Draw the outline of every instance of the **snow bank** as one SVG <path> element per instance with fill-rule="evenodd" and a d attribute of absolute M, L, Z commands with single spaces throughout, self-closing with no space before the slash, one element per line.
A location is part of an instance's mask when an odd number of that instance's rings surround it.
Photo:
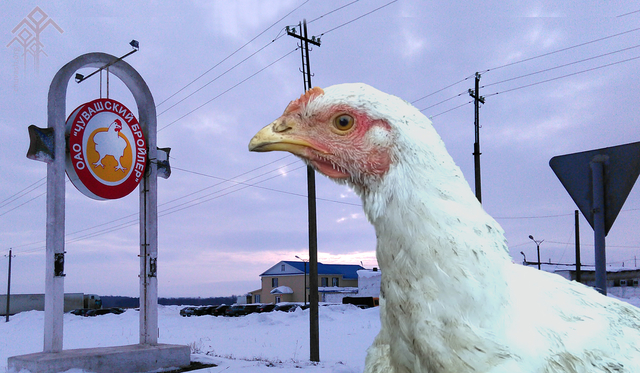
<path fill-rule="evenodd" d="M 183 317 L 179 315 L 180 306 L 159 306 L 160 343 L 190 345 L 193 360 L 217 363 L 220 367 L 204 369 L 200 372 L 217 372 L 225 369 L 229 372 L 273 372 L 273 366 L 278 366 L 281 373 L 298 372 L 302 369 L 311 372 L 355 373 L 363 371 L 366 352 L 380 328 L 378 308 L 363 310 L 351 305 L 321 306 L 319 311 L 320 341 L 320 364 L 314 365 L 309 362 L 309 310 L 298 310 L 292 313 L 276 312 L 249 315 L 241 317 L 215 317 L 211 316 Z M 81 317 L 69 314 L 64 314 L 64 348 L 68 349 L 125 345 L 138 343 L 138 311 L 129 310 L 120 315 L 111 314 L 95 317 Z M 6 371 L 7 357 L 42 351 L 44 311 L 29 311 L 12 316 L 9 323 L 0 322 L 0 372 Z"/>

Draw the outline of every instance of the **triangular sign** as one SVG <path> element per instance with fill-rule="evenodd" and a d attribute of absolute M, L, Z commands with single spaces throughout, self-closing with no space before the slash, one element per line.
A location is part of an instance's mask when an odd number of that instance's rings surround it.
<path fill-rule="evenodd" d="M 640 173 L 640 142 L 637 142 L 618 146 L 558 156 L 552 158 L 549 163 L 551 167 L 593 229 L 593 186 L 590 163 L 595 160 L 603 161 L 604 165 L 605 220 L 605 235 L 607 235 Z"/>

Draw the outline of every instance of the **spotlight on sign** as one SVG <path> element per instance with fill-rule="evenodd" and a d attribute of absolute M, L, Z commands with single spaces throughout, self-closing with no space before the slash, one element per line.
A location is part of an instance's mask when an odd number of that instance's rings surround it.
<path fill-rule="evenodd" d="M 167 180 L 171 174 L 171 169 L 169 159 L 169 155 L 171 148 L 157 148 L 157 169 L 158 177 L 161 177 Z"/>
<path fill-rule="evenodd" d="M 47 163 L 52 163 L 54 159 L 54 128 L 40 128 L 34 125 L 30 125 L 28 129 L 30 140 L 30 145 L 27 154 L 27 158 L 40 161 Z"/>

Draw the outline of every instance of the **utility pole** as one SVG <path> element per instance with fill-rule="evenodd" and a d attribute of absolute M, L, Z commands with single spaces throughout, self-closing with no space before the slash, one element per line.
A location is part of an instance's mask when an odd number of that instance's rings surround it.
<path fill-rule="evenodd" d="M 475 190 L 476 196 L 479 202 L 482 203 L 480 162 L 480 138 L 479 131 L 480 127 L 479 120 L 479 111 L 480 103 L 484 104 L 485 102 L 484 97 L 479 95 L 479 89 L 480 73 L 476 72 L 475 77 L 475 90 L 469 89 L 469 95 L 474 98 L 475 116 L 474 124 L 475 130 L 474 156 L 475 180 Z"/>
<path fill-rule="evenodd" d="M 580 245 L 579 222 L 579 211 L 575 209 L 575 245 L 576 267 L 576 281 L 580 283 L 581 281 L 581 264 Z"/>
<path fill-rule="evenodd" d="M 12 253 L 12 249 L 9 249 L 8 262 L 8 275 L 7 288 L 6 309 L 6 318 L 5 322 L 9 322 L 10 300 L 11 277 L 11 271 L 12 257 L 13 257 Z"/>
<path fill-rule="evenodd" d="M 311 166 L 307 166 L 308 207 L 309 235 L 309 263 L 310 277 L 309 281 L 310 293 L 310 360 L 316 362 L 320 362 L 319 351 L 319 336 L 318 305 L 319 300 L 318 285 L 317 241 L 316 202 L 315 179 L 315 172 Z M 315 37 L 308 39 L 306 20 L 303 20 L 303 23 L 298 26 L 299 33 L 296 32 L 296 27 L 291 30 L 287 26 L 287 34 L 301 41 L 301 48 L 304 86 L 304 92 L 312 88 L 311 81 L 310 63 L 309 54 L 309 43 L 320 47 L 320 39 Z"/>

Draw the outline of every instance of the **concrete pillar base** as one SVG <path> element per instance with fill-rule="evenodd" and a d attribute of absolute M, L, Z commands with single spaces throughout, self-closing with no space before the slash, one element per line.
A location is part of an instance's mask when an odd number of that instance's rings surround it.
<path fill-rule="evenodd" d="M 38 353 L 9 357 L 8 362 L 9 372 L 19 372 L 24 369 L 34 373 L 55 373 L 62 372 L 75 368 L 98 373 L 111 373 L 116 372 L 127 373 L 156 371 L 160 369 L 184 367 L 190 365 L 190 346 L 160 344 L 156 345 L 146 345 L 138 344 L 136 345 L 68 350 L 55 353 Z"/>

